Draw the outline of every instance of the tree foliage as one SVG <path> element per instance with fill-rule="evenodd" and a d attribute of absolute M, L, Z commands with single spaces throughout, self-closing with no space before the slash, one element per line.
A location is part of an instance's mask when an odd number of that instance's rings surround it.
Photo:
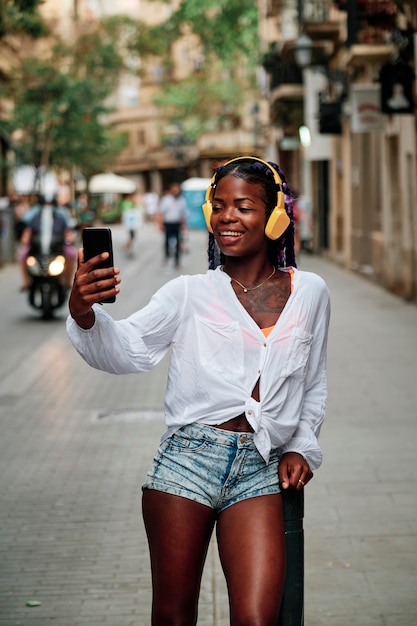
<path fill-rule="evenodd" d="M 251 90 L 255 90 L 255 68 L 258 63 L 258 14 L 256 4 L 253 0 L 205 0 L 203 8 L 200 0 L 183 0 L 165 23 L 150 28 L 151 39 L 167 68 L 171 66 L 172 45 L 186 33 L 196 34 L 200 42 L 201 62 L 193 75 L 182 81 L 176 81 L 168 71 L 162 86 L 162 91 L 155 102 L 163 108 L 173 122 L 182 121 L 184 127 L 193 135 L 214 126 L 220 127 L 227 118 L 232 125 L 238 123 L 240 105 Z"/>
<path fill-rule="evenodd" d="M 203 47 L 205 54 L 213 55 L 220 60 L 225 67 L 229 67 L 236 59 L 245 60 L 252 67 L 257 61 L 258 35 L 258 16 L 256 4 L 253 0 L 205 0 L 203 10 L 201 0 L 183 0 L 180 4 L 178 10 L 168 19 L 168 24 L 173 31 L 180 35 L 186 25 L 190 27 L 194 33 L 198 35 Z"/>
<path fill-rule="evenodd" d="M 118 51 L 125 59 L 154 59 L 163 70 L 160 92 L 154 101 L 163 111 L 163 115 L 175 124 L 180 123 L 186 135 L 193 139 L 204 130 L 220 128 L 227 122 L 229 126 L 239 125 L 242 103 L 247 102 L 248 94 L 256 92 L 255 69 L 259 62 L 258 15 L 256 3 L 250 0 L 197 0 L 181 0 L 176 8 L 164 22 L 152 26 L 125 16 L 117 15 L 106 18 L 104 22 L 113 42 L 117 42 Z M 196 54 L 199 58 L 193 73 L 185 79 L 177 80 L 173 59 L 173 46 L 185 36 L 194 35 L 199 43 Z M 136 66 L 133 61 L 132 68 L 140 74 L 140 64 Z M 171 0 L 166 1 L 172 6 Z"/>
<path fill-rule="evenodd" d="M 213 81 L 211 75 L 201 71 L 178 83 L 167 84 L 159 95 L 155 97 L 155 103 L 164 110 L 172 123 L 181 125 L 185 137 L 195 141 L 201 132 L 211 130 L 227 125 L 237 126 L 241 101 L 241 92 L 232 81 Z"/>
<path fill-rule="evenodd" d="M 16 35 L 25 34 L 35 38 L 39 37 L 47 33 L 47 29 L 46 25 L 38 11 L 39 6 L 44 0 L 1 0 L 0 5 L 0 40 L 9 35 Z"/>
<path fill-rule="evenodd" d="M 103 18 L 102 24 L 112 42 L 117 42 L 117 48 L 120 55 L 125 59 L 130 59 L 135 60 L 152 56 L 158 56 L 163 54 L 167 51 L 168 40 L 163 31 L 158 28 L 151 27 L 143 21 L 134 19 L 124 14 L 118 14 L 109 16 Z"/>
<path fill-rule="evenodd" d="M 124 66 L 122 60 L 104 28 L 81 34 L 72 47 L 59 40 L 48 58 L 23 59 L 15 71 L 7 91 L 14 103 L 13 115 L 8 124 L 10 133 L 18 132 L 19 137 L 16 146 L 18 160 L 39 166 L 69 168 L 75 166 L 88 176 L 95 173 L 110 163 L 125 145 L 124 137 L 113 133 L 104 121 L 109 109 L 104 103 L 115 87 L 118 77 Z"/>

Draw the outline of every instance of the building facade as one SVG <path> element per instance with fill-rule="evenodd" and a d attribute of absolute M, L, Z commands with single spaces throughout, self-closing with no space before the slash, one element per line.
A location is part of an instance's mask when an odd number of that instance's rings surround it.
<path fill-rule="evenodd" d="M 314 249 L 347 268 L 364 274 L 391 291 L 413 301 L 417 301 L 417 182 L 415 87 L 417 8 L 414 2 L 382 0 L 341 0 L 334 2 L 323 0 L 259 0 L 264 63 L 270 78 L 269 99 L 270 117 L 276 144 L 269 149 L 275 150 L 294 185 L 311 200 L 314 231 L 313 241 Z"/>

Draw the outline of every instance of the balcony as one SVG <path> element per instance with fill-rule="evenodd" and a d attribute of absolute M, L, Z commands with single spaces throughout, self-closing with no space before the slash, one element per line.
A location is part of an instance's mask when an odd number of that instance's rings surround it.
<path fill-rule="evenodd" d="M 270 77 L 270 87 L 271 91 L 288 86 L 301 86 L 303 81 L 302 76 L 302 72 L 295 62 L 294 57 L 288 61 L 285 57 L 285 52 L 278 53 L 277 48 L 277 43 L 272 44 L 269 52 L 265 54 L 263 61 L 263 66 Z"/>
<path fill-rule="evenodd" d="M 302 111 L 304 94 L 302 71 L 293 60 L 283 60 L 282 56 L 272 49 L 264 58 L 264 67 L 270 76 L 270 106 L 271 122 L 285 126 L 292 126 L 296 119 L 298 120 Z"/>
<path fill-rule="evenodd" d="M 359 67 L 367 64 L 376 65 L 380 65 L 389 59 L 396 51 L 395 45 L 373 44 L 355 44 L 349 47 L 346 59 L 347 68 Z"/>

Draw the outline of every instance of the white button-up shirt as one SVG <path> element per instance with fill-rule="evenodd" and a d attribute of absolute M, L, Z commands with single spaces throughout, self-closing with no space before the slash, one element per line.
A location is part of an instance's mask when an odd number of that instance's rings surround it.
<path fill-rule="evenodd" d="M 148 371 L 159 362 L 172 346 L 165 400 L 165 417 L 167 429 L 162 438 L 166 438 L 182 426 L 195 422 L 218 425 L 243 413 L 254 430 L 254 443 L 267 463 L 272 448 L 281 448 L 283 452 L 294 451 L 304 456 L 313 470 L 321 464 L 322 454 L 317 439 L 324 416 L 327 395 L 326 348 L 330 308 L 328 290 L 323 280 L 315 274 L 291 269 L 292 291 L 283 311 L 267 338 L 236 297 L 229 276 L 218 268 L 205 274 L 181 276 L 167 283 L 155 293 L 148 305 L 122 321 L 115 321 L 100 305 L 94 305 L 96 319 L 92 329 L 81 329 L 70 316 L 67 321 L 67 329 L 71 342 L 86 362 L 97 369 L 116 374 Z M 260 401 L 256 401 L 251 394 L 259 378 Z"/>

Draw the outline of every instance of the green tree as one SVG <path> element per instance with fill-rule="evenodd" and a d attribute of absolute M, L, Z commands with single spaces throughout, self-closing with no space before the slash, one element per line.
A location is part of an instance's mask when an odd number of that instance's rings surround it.
<path fill-rule="evenodd" d="M 19 35 L 26 34 L 33 38 L 39 37 L 47 33 L 47 28 L 38 11 L 39 6 L 44 0 L 1 0 L 0 5 L 0 40 L 9 35 Z"/>
<path fill-rule="evenodd" d="M 220 128 L 226 119 L 233 127 L 239 124 L 241 103 L 247 101 L 248 93 L 256 93 L 255 69 L 259 61 L 258 26 L 258 13 L 254 0 L 205 0 L 203 9 L 201 0 L 183 0 L 165 23 L 150 28 L 151 39 L 166 53 L 160 53 L 166 68 L 171 66 L 171 46 L 187 32 L 196 34 L 200 42 L 200 61 L 193 75 L 182 81 L 176 82 L 167 70 L 161 93 L 156 99 L 156 103 L 163 108 L 171 120 L 175 122 L 181 121 L 188 134 L 194 136 L 205 130 Z"/>
<path fill-rule="evenodd" d="M 173 41 L 172 37 L 168 40 L 166 34 L 166 29 L 171 30 L 171 26 L 163 25 L 160 27 L 151 27 L 146 23 L 140 20 L 135 20 L 127 15 L 121 14 L 117 14 L 102 18 L 102 24 L 108 37 L 117 47 L 118 52 L 122 58 L 131 60 L 136 66 L 136 61 L 141 58 L 162 55 L 167 52 L 167 46 Z"/>
<path fill-rule="evenodd" d="M 8 91 L 14 102 L 13 114 L 8 124 L 10 132 L 19 131 L 20 137 L 16 146 L 19 161 L 32 163 L 36 166 L 68 168 L 77 167 L 88 177 L 110 164 L 125 144 L 124 136 L 112 132 L 104 120 L 109 109 L 103 104 L 116 85 L 118 77 L 123 68 L 123 62 L 104 27 L 89 33 L 81 33 L 73 47 L 60 41 L 54 48 L 50 57 L 45 59 L 23 59 L 15 71 Z"/>
<path fill-rule="evenodd" d="M 225 67 L 229 67 L 237 59 L 241 60 L 245 59 L 248 64 L 252 66 L 257 62 L 258 32 L 258 15 L 256 4 L 253 0 L 205 0 L 203 10 L 200 0 L 183 0 L 167 22 L 167 27 L 178 35 L 184 32 L 184 27 L 190 27 L 199 37 L 205 53 L 217 57 Z"/>

